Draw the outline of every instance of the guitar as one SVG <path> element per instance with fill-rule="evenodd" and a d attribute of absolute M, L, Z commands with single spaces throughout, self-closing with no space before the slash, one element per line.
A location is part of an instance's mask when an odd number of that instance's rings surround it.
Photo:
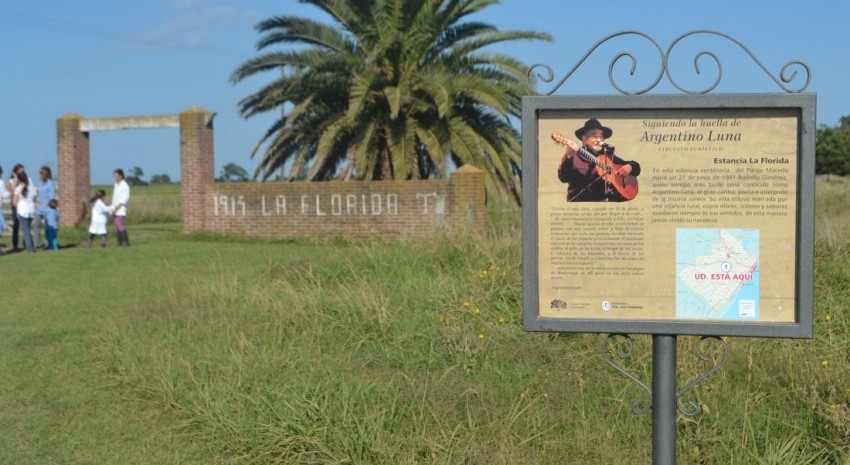
<path fill-rule="evenodd" d="M 596 156 L 560 133 L 554 131 L 551 136 L 555 143 L 561 146 L 569 146 L 576 150 L 582 158 L 595 164 L 595 169 L 599 176 L 612 186 L 626 200 L 632 200 L 637 196 L 638 190 L 638 181 L 635 176 L 623 174 L 620 171 L 624 165 L 615 163 L 609 156 L 614 153 L 604 153 Z"/>

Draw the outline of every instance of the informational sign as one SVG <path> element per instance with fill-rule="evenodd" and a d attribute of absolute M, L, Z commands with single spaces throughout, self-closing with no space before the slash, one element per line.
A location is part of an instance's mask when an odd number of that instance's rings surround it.
<path fill-rule="evenodd" d="M 523 101 L 524 293 L 524 325 L 527 330 L 538 331 L 723 335 L 811 338 L 812 332 L 815 95 L 811 94 L 693 96 L 526 97 Z"/>

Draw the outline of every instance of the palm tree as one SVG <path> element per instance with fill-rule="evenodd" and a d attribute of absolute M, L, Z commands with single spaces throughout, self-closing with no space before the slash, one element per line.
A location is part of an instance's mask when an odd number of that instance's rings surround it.
<path fill-rule="evenodd" d="M 274 80 L 239 102 L 242 117 L 273 111 L 280 115 L 253 148 L 252 159 L 262 149 L 262 159 L 253 177 L 265 179 L 289 163 L 289 179 L 327 180 L 338 176 L 343 179 L 419 179 L 445 176 L 452 166 L 473 165 L 485 171 L 488 191 L 519 200 L 518 178 L 522 152 L 509 116 L 520 117 L 520 98 L 525 92 L 525 66 L 514 58 L 481 49 L 498 43 L 520 39 L 551 40 L 549 34 L 519 31 L 501 32 L 491 25 L 463 20 L 498 0 L 301 0 L 322 9 L 336 21 L 335 27 L 301 17 L 279 16 L 260 22 L 255 28 L 263 35 L 257 47 L 262 54 L 243 63 L 230 77 L 234 84 L 262 72 L 273 72 Z M 266 51 L 278 45 L 293 47 Z"/>

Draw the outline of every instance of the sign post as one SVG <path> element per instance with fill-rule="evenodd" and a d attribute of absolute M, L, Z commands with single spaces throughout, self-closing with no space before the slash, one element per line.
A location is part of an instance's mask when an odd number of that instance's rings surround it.
<path fill-rule="evenodd" d="M 652 372 L 652 399 L 656 402 L 652 403 L 652 454 L 654 462 L 672 464 L 676 461 L 676 358 L 676 336 L 666 335 L 653 335 L 652 355 L 653 359 Z"/>
<path fill-rule="evenodd" d="M 602 348 L 604 360 L 641 386 L 650 398 L 644 407 L 633 403 L 633 412 L 653 411 L 653 464 L 676 463 L 676 415 L 698 415 L 700 408 L 694 401 L 683 401 L 684 393 L 718 370 L 727 359 L 728 349 L 721 336 L 812 338 L 813 328 L 815 95 L 802 93 L 705 95 L 707 91 L 685 95 L 532 96 L 523 98 L 522 127 L 523 161 L 523 324 L 526 331 L 608 333 Z M 715 362 L 717 345 L 720 357 L 710 369 L 677 391 L 677 335 L 700 335 L 695 351 L 702 361 Z M 651 389 L 610 357 L 612 347 L 621 360 L 631 355 L 631 334 L 652 334 L 652 384 Z M 665 54 L 654 40 L 641 33 L 632 33 L 651 40 L 662 55 L 662 69 L 653 87 L 665 73 L 679 90 L 667 66 L 670 51 L 682 38 L 699 33 L 723 35 L 709 31 L 696 31 L 677 38 Z M 613 34 L 602 40 L 582 60 L 603 41 L 629 32 Z"/>

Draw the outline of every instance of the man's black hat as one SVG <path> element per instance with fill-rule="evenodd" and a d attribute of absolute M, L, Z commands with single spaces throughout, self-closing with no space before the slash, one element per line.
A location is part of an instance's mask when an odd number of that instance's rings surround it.
<path fill-rule="evenodd" d="M 576 130 L 575 134 L 578 138 L 582 138 L 585 133 L 590 130 L 603 130 L 603 138 L 607 139 L 611 137 L 613 133 L 613 130 L 607 127 L 602 126 L 600 122 L 595 118 L 591 118 L 585 122 L 583 127 Z"/>

